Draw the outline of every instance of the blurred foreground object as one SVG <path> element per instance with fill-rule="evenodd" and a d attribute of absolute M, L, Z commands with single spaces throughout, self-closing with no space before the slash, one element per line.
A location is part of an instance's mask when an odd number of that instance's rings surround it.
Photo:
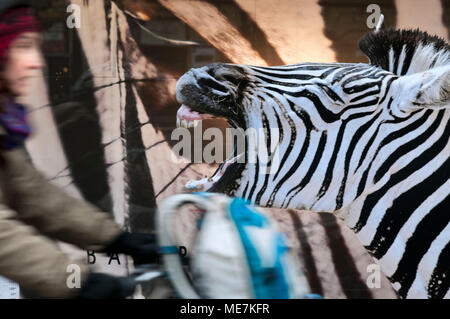
<path fill-rule="evenodd" d="M 309 298 L 321 297 L 310 293 L 310 289 L 304 274 L 289 249 L 284 234 L 277 230 L 270 218 L 241 199 L 231 198 L 224 195 L 211 193 L 195 193 L 170 196 L 161 203 L 157 216 L 159 243 L 162 250 L 167 252 L 163 257 L 163 262 L 171 282 L 180 298 L 244 298 L 267 299 Z M 190 256 L 190 280 L 183 268 L 177 247 L 179 243 L 175 229 L 177 211 L 185 204 L 193 204 L 202 211 L 197 221 L 198 229 Z"/>
<path fill-rule="evenodd" d="M 134 292 L 135 288 L 135 283 L 132 279 L 124 277 L 119 277 L 111 276 L 106 274 L 98 273 L 91 273 L 87 278 L 78 296 L 78 299 L 123 299 L 129 297 L 131 297 Z"/>

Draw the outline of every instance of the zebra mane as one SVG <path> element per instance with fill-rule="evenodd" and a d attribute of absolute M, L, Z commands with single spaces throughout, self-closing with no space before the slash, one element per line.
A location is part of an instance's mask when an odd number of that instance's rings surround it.
<path fill-rule="evenodd" d="M 359 45 L 360 49 L 369 59 L 371 64 L 378 66 L 385 70 L 401 75 L 411 74 L 425 71 L 440 66 L 450 64 L 450 46 L 445 40 L 437 36 L 432 36 L 418 29 L 414 30 L 395 30 L 391 28 L 367 34 L 360 40 Z"/>

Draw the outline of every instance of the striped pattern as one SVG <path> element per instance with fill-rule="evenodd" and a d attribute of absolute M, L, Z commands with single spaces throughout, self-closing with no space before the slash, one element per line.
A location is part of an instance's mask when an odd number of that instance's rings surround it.
<path fill-rule="evenodd" d="M 247 127 L 265 129 L 268 158 L 278 150 L 280 163 L 274 174 L 267 174 L 259 162 L 247 164 L 240 180 L 240 186 L 232 194 L 266 207 L 294 208 L 337 213 L 354 230 L 367 249 L 380 264 L 401 297 L 418 297 L 441 298 L 448 297 L 450 280 L 446 278 L 449 266 L 448 251 L 450 240 L 448 207 L 450 207 L 449 182 L 450 116 L 447 91 L 450 54 L 447 43 L 418 31 L 385 31 L 368 37 L 361 42 L 362 49 L 367 51 L 372 64 L 322 64 L 306 63 L 281 67 L 240 66 L 249 82 L 242 92 L 242 101 L 246 114 Z M 405 78 L 406 82 L 424 81 L 416 95 L 409 101 L 409 91 L 403 90 L 402 75 L 413 75 L 423 71 L 442 70 L 446 70 L 437 88 L 429 87 L 430 80 L 420 80 L 428 75 Z M 422 95 L 432 95 L 435 89 L 438 97 L 444 100 L 434 107 L 435 100 L 426 100 Z M 272 128 L 280 129 L 274 135 Z"/>
<path fill-rule="evenodd" d="M 263 206 L 305 208 L 330 211 L 339 209 L 357 196 L 344 198 L 348 175 L 351 171 L 359 169 L 359 165 L 350 168 L 351 155 L 356 146 L 364 147 L 371 138 L 363 135 L 372 123 L 375 128 L 382 122 L 380 100 L 388 89 L 395 76 L 374 66 L 346 64 L 302 64 L 295 66 L 270 68 L 250 67 L 252 77 L 258 89 L 251 93 L 251 98 L 260 101 L 259 108 L 265 116 L 250 118 L 250 127 L 263 128 L 268 132 L 275 127 L 280 129 L 279 169 L 272 175 L 262 175 L 256 165 L 249 164 L 247 176 L 241 182 L 243 186 L 235 193 Z M 322 182 L 314 184 L 310 182 L 313 175 L 316 182 L 320 179 L 319 173 L 322 177 Z M 367 152 L 362 151 L 359 163 L 363 162 Z M 330 208 L 329 197 L 335 198 L 335 204 Z M 362 127 L 358 132 L 354 132 L 356 124 Z M 337 166 L 343 164 L 344 169 L 338 172 Z M 345 162 L 339 162 L 339 158 L 345 158 Z M 270 146 L 270 140 L 265 143 Z"/>
<path fill-rule="evenodd" d="M 176 80 L 165 76 L 150 59 L 145 58 L 130 35 L 128 24 L 121 12 L 104 1 L 70 0 L 82 7 L 83 27 L 77 31 L 87 63 L 94 72 L 92 85 L 88 86 L 83 94 L 74 97 L 84 105 L 65 111 L 58 101 L 46 101 L 44 86 L 38 91 L 42 98 L 37 100 L 35 94 L 30 101 L 36 111 L 32 113 L 38 128 L 34 139 L 27 144 L 35 163 L 54 181 L 64 185 L 74 194 L 80 195 L 113 214 L 122 223 L 130 214 L 142 217 L 128 219 L 130 228 L 148 230 L 152 227 L 145 220 L 152 220 L 154 204 L 168 195 L 182 191 L 186 181 L 206 175 L 211 168 L 202 165 L 176 164 L 166 160 L 171 154 L 167 139 L 158 129 L 158 124 L 150 114 L 156 108 L 164 108 L 167 104 L 156 99 L 174 95 L 168 82 Z M 310 10 L 306 15 L 303 7 L 292 2 L 292 6 L 272 6 L 268 18 L 265 12 L 267 6 L 257 6 L 250 1 L 196 1 L 196 5 L 206 7 L 199 11 L 183 14 L 183 1 L 158 1 L 197 33 L 234 63 L 248 63 L 248 56 L 260 65 L 273 65 L 311 60 L 322 61 L 366 61 L 353 44 L 368 30 L 364 22 L 368 14 L 359 1 L 348 1 L 341 6 L 334 1 L 309 1 Z M 302 239 L 302 255 L 311 276 L 310 281 L 328 298 L 358 297 L 351 290 L 366 290 L 366 266 L 372 262 L 351 233 L 343 227 L 341 222 L 328 214 L 326 223 L 320 216 L 303 212 L 299 214 L 300 223 L 292 217 L 293 210 L 271 209 L 287 228 L 287 234 L 298 234 L 298 240 Z M 448 280 L 448 248 L 435 239 L 426 253 L 434 268 L 424 274 L 433 284 Z M 226 43 L 221 38 L 209 33 L 203 15 L 219 15 L 221 19 L 211 19 L 211 22 L 229 20 L 219 31 L 226 34 L 233 28 L 233 39 Z M 316 155 L 311 158 L 312 152 L 306 152 L 304 160 L 318 165 L 325 149 L 332 154 L 330 135 L 320 134 Z M 404 128 L 397 133 L 401 136 L 408 136 L 407 130 L 426 126 L 436 115 L 428 113 L 427 118 L 417 115 L 404 120 Z M 378 1 L 386 17 L 387 25 L 395 25 L 399 0 Z M 388 298 L 395 296 L 384 284 L 382 289 L 370 289 L 370 296 Z M 349 286 L 339 280 L 348 265 L 359 272 L 351 271 L 351 280 L 356 280 Z M 131 180 L 139 176 L 142 167 L 147 173 L 143 180 L 147 186 L 144 190 Z M 426 27 L 427 11 L 420 14 L 423 20 L 413 19 L 414 26 Z M 347 21 L 358 18 L 351 26 L 336 20 L 336 16 L 348 17 Z M 336 245 L 340 254 L 347 249 L 347 258 L 332 258 Z M 432 284 L 433 295 L 442 295 L 440 286 Z M 357 151 L 371 157 L 373 149 L 369 147 Z M 238 18 L 229 10 L 229 6 L 241 8 Z M 448 22 L 448 7 L 442 5 L 444 22 Z M 375 122 L 366 123 L 368 133 L 374 133 Z M 54 114 L 59 133 L 47 129 L 53 125 Z M 304 15 L 314 21 L 323 20 L 325 26 L 308 22 Z M 297 32 L 285 33 L 287 29 L 307 30 L 304 35 Z M 311 182 L 313 169 L 304 181 L 301 187 Z M 337 177 L 334 173 L 329 188 L 323 198 L 327 196 Z M 386 142 L 386 146 L 397 139 L 394 133 Z M 296 135 L 300 138 L 307 130 L 299 128 Z M 125 121 L 124 101 L 128 109 L 135 108 L 139 111 L 128 110 Z M 346 239 L 328 246 L 337 237 Z M 349 158 L 350 168 L 359 165 Z M 280 116 L 280 126 L 289 127 Z M 342 143 L 348 145 L 347 135 L 343 135 Z M 120 89 L 120 98 L 115 98 L 114 92 Z M 159 92 L 145 99 L 148 92 Z M 281 22 L 273 25 L 273 16 Z M 313 129 L 310 136 L 316 136 L 318 131 Z M 49 155 L 42 158 L 43 148 Z M 336 232 L 326 240 L 333 228 Z M 440 19 L 430 19 L 435 25 Z M 119 79 L 112 77 L 117 70 Z M 361 129 L 359 133 L 364 136 L 365 130 Z M 125 162 L 131 170 L 124 169 Z M 362 95 L 360 101 L 368 101 Z M 344 159 L 338 155 L 337 162 Z M 317 3 L 322 7 L 316 11 Z M 86 256 L 82 251 L 79 257 Z M 129 147 L 123 145 L 127 140 Z"/>

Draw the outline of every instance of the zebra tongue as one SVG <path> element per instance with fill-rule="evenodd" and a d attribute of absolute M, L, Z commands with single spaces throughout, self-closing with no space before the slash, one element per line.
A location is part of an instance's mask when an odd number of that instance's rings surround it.
<path fill-rule="evenodd" d="M 208 114 L 201 114 L 195 111 L 194 111 L 186 105 L 183 104 L 178 110 L 177 113 L 177 118 L 181 120 L 185 120 L 189 121 L 198 120 L 209 119 L 214 118 L 212 115 Z"/>

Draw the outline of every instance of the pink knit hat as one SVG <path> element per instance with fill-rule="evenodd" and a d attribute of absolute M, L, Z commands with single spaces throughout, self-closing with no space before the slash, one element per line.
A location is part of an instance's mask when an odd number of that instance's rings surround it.
<path fill-rule="evenodd" d="M 8 49 L 11 44 L 21 33 L 28 32 L 36 32 L 40 31 L 40 26 L 38 21 L 31 8 L 29 7 L 18 7 L 7 10 L 6 12 L 0 14 L 0 63 L 4 63 L 7 55 Z"/>

